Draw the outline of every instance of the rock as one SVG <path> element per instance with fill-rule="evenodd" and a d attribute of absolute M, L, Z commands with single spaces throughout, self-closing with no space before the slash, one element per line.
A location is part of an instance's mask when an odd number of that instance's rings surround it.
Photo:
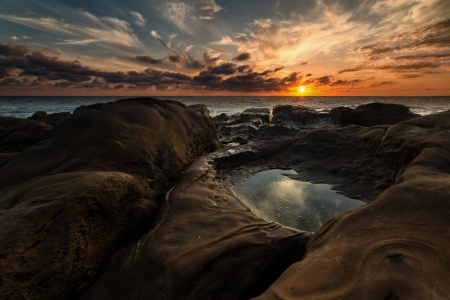
<path fill-rule="evenodd" d="M 396 104 L 372 103 L 369 104 L 361 105 L 353 110 L 346 107 L 340 107 L 334 108 L 330 111 L 330 115 L 334 122 L 339 125 L 344 126 L 352 124 L 363 126 L 388 125 L 392 125 L 421 116 L 410 112 L 408 107 Z"/>
<path fill-rule="evenodd" d="M 54 126 L 63 118 L 72 114 L 69 112 L 65 112 L 49 114 L 43 111 L 39 111 L 35 113 L 29 119 L 42 121 L 50 125 Z"/>
<path fill-rule="evenodd" d="M 233 142 L 238 142 L 241 144 L 247 141 L 250 135 L 257 131 L 258 131 L 258 127 L 248 124 L 238 124 L 229 126 L 223 125 L 218 128 L 218 134 L 221 141 L 226 144 Z"/>
<path fill-rule="evenodd" d="M 329 113 L 334 123 L 341 126 L 346 126 L 350 124 L 355 124 L 356 120 L 354 117 L 354 110 L 348 107 L 339 106 L 339 107 L 334 108 L 333 107 Z"/>
<path fill-rule="evenodd" d="M 273 108 L 273 114 L 272 123 L 294 122 L 299 123 L 305 124 L 311 121 L 320 117 L 320 116 L 316 111 L 303 106 L 282 105 L 278 105 Z"/>
<path fill-rule="evenodd" d="M 121 100 L 85 109 L 63 119 L 54 127 L 52 139 L 38 144 L 11 158 L 0 170 L 0 254 L 0 288 L 3 299 L 66 299 L 83 291 L 96 275 L 102 261 L 118 249 L 136 240 L 152 226 L 159 207 L 160 195 L 195 158 L 215 149 L 219 146 L 213 125 L 208 118 L 194 112 L 182 104 L 174 101 L 161 101 L 150 98 Z"/>
<path fill-rule="evenodd" d="M 34 113 L 29 119 L 34 120 L 41 120 L 47 118 L 48 115 L 47 112 L 43 111 L 38 111 Z"/>
<path fill-rule="evenodd" d="M 257 126 L 261 124 L 267 123 L 271 123 L 270 122 L 271 117 L 270 110 L 266 108 L 260 108 L 258 109 L 254 108 L 250 108 L 252 109 L 247 109 L 245 110 L 241 113 L 235 114 L 229 117 L 226 122 L 227 125 L 243 124 L 245 123 L 252 124 Z"/>
<path fill-rule="evenodd" d="M 360 142 L 352 145 L 369 152 L 381 159 L 397 173 L 395 183 L 377 196 L 369 204 L 331 219 L 316 232 L 308 243 L 306 256 L 300 261 L 290 266 L 267 291 L 255 299 L 432 299 L 450 299 L 450 289 L 447 279 L 450 275 L 450 239 L 448 235 L 450 207 L 448 200 L 450 196 L 450 111 L 406 121 L 389 127 L 385 135 L 381 139 L 377 131 L 386 129 L 373 127 L 369 128 L 350 126 L 340 130 L 332 130 L 342 134 L 342 144 L 347 139 L 350 148 L 350 140 L 359 137 Z M 370 160 L 355 160 L 354 166 L 370 165 Z M 307 140 L 313 142 L 312 137 L 318 133 L 312 132 L 302 140 L 304 146 Z M 332 139 L 326 139 L 321 142 L 326 144 Z M 342 146 L 341 151 L 348 151 Z M 317 149 L 318 154 L 324 149 Z M 334 158 L 342 157 L 335 154 Z"/>
<path fill-rule="evenodd" d="M 213 122 L 216 123 L 221 123 L 227 121 L 229 117 L 226 113 L 223 113 L 217 116 L 212 117 Z"/>
<path fill-rule="evenodd" d="M 41 121 L 7 117 L 0 117 L 0 153 L 5 152 L 20 152 L 37 143 L 43 141 L 50 139 L 52 135 L 51 131 L 53 127 Z"/>
<path fill-rule="evenodd" d="M 131 245 L 114 255 L 107 263 L 104 272 L 89 288 L 81 299 L 163 299 L 248 299 L 259 294 L 291 263 L 297 260 L 302 254 L 309 235 L 293 229 L 285 228 L 275 223 L 265 221 L 252 214 L 225 184 L 217 178 L 212 163 L 203 158 L 196 161 L 179 179 L 177 184 L 166 197 L 164 216 L 153 230 Z"/>
<path fill-rule="evenodd" d="M 202 104 L 196 104 L 194 105 L 189 105 L 188 107 L 204 116 L 210 117 L 210 111 L 208 109 L 206 105 Z"/>

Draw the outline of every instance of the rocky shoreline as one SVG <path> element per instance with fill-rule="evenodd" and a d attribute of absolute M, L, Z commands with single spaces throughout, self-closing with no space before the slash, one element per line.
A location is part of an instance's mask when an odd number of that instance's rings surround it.
<path fill-rule="evenodd" d="M 0 294 L 3 299 L 251 299 L 449 299 L 450 247 L 450 202 L 450 111 L 422 117 L 411 113 L 408 108 L 400 105 L 373 103 L 353 109 L 338 107 L 325 114 L 299 106 L 277 106 L 272 109 L 250 109 L 236 115 L 210 117 L 206 105 L 188 107 L 175 101 L 161 101 L 150 98 L 137 98 L 77 108 L 73 113 L 48 114 L 38 111 L 30 120 L 0 117 Z M 331 184 L 344 194 L 364 201 L 369 204 L 334 217 L 313 234 L 258 218 L 230 189 L 253 173 L 274 168 L 290 168 L 298 172 L 294 179 Z"/>

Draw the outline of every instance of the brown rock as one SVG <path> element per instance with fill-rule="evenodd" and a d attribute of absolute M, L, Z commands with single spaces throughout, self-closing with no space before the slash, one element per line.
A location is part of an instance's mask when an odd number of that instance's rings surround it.
<path fill-rule="evenodd" d="M 272 123 L 295 122 L 299 122 L 305 124 L 310 121 L 314 119 L 321 117 L 316 111 L 303 106 L 283 105 L 278 105 L 273 108 L 273 112 Z"/>
<path fill-rule="evenodd" d="M 202 104 L 197 104 L 193 105 L 189 105 L 188 107 L 204 116 L 210 117 L 210 112 L 206 105 Z"/>
<path fill-rule="evenodd" d="M 340 215 L 324 224 L 308 243 L 307 252 L 303 260 L 294 264 L 263 294 L 255 299 L 414 299 L 450 299 L 450 286 L 447 279 L 450 275 L 450 239 L 448 235 L 450 207 L 448 200 L 450 196 L 450 113 L 446 112 L 410 120 L 390 127 L 378 147 L 368 147 L 397 171 L 401 169 L 395 184 L 376 197 L 370 204 Z M 370 140 L 369 136 L 360 135 L 363 139 Z M 370 130 L 359 128 L 360 133 Z M 356 160 L 355 165 L 364 163 Z"/>
<path fill-rule="evenodd" d="M 152 225 L 158 206 L 159 196 L 195 158 L 216 148 L 218 144 L 213 125 L 208 118 L 195 113 L 181 103 L 148 99 L 123 100 L 101 105 L 100 109 L 86 109 L 64 119 L 55 126 L 53 139 L 34 146 L 10 159 L 0 170 L 0 263 L 0 293 L 3 299 L 64 299 L 83 290 L 95 275 L 101 262 L 119 247 L 136 239 Z"/>
<path fill-rule="evenodd" d="M 396 104 L 372 103 L 369 104 L 361 105 L 353 110 L 347 107 L 340 107 L 334 108 L 330 111 L 330 115 L 334 122 L 339 125 L 344 126 L 351 124 L 363 126 L 392 125 L 421 116 L 410 112 L 408 107 Z"/>
<path fill-rule="evenodd" d="M 0 152 L 21 152 L 33 145 L 39 142 L 47 140 L 51 138 L 51 134 L 52 126 L 40 121 L 6 117 L 0 117 Z"/>
<path fill-rule="evenodd" d="M 297 230 L 285 228 L 275 223 L 265 221 L 256 216 L 217 178 L 214 170 L 207 160 L 202 158 L 196 161 L 179 179 L 178 183 L 166 197 L 164 213 L 155 227 L 132 245 L 116 254 L 106 265 L 106 269 L 81 299 L 185 299 L 248 299 L 259 294 L 291 263 L 297 260 L 302 253 L 304 244 L 308 240 L 308 235 Z"/>

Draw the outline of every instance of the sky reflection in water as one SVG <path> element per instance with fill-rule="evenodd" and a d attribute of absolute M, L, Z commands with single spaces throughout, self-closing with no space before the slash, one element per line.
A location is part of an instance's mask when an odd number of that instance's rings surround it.
<path fill-rule="evenodd" d="M 234 192 L 258 215 L 269 221 L 275 221 L 286 226 L 308 231 L 315 231 L 325 222 L 338 214 L 358 207 L 364 204 L 362 201 L 351 199 L 332 190 L 330 185 L 324 184 L 313 184 L 309 182 L 300 181 L 291 179 L 282 174 L 297 174 L 294 170 L 288 170 L 274 169 L 260 172 L 248 178 L 240 185 L 233 187 Z"/>

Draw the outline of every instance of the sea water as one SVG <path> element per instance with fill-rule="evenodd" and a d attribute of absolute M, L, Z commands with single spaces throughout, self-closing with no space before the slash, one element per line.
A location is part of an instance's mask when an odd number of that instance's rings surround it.
<path fill-rule="evenodd" d="M 270 170 L 259 172 L 248 178 L 239 185 L 232 188 L 236 195 L 257 215 L 269 221 L 274 221 L 286 226 L 312 232 L 317 230 L 327 221 L 333 217 L 343 212 L 354 209 L 366 203 L 355 199 L 349 198 L 332 189 L 331 185 L 323 184 L 316 184 L 309 182 L 295 180 L 288 177 L 291 174 L 298 174 L 293 170 L 272 169 Z"/>
<path fill-rule="evenodd" d="M 328 112 L 333 108 L 339 106 L 344 106 L 354 108 L 360 105 L 374 102 L 402 104 L 409 107 L 412 112 L 422 115 L 432 114 L 448 110 L 450 109 L 450 97 L 446 96 L 440 97 L 288 97 L 230 96 L 163 96 L 165 97 L 154 97 L 163 100 L 175 100 L 183 103 L 187 105 L 198 104 L 204 104 L 208 106 L 212 116 L 218 115 L 224 113 L 229 115 L 240 112 L 248 108 L 267 108 L 271 109 L 277 105 L 300 105 L 314 109 L 320 112 Z M 46 111 L 47 113 L 66 112 L 71 112 L 76 108 L 82 105 L 86 105 L 98 103 L 104 103 L 131 97 L 127 96 L 101 97 L 96 96 L 50 97 L 31 97 L 27 96 L 15 97 L 4 96 L 0 98 L 0 116 L 5 116 L 25 118 L 30 117 L 35 111 Z"/>

